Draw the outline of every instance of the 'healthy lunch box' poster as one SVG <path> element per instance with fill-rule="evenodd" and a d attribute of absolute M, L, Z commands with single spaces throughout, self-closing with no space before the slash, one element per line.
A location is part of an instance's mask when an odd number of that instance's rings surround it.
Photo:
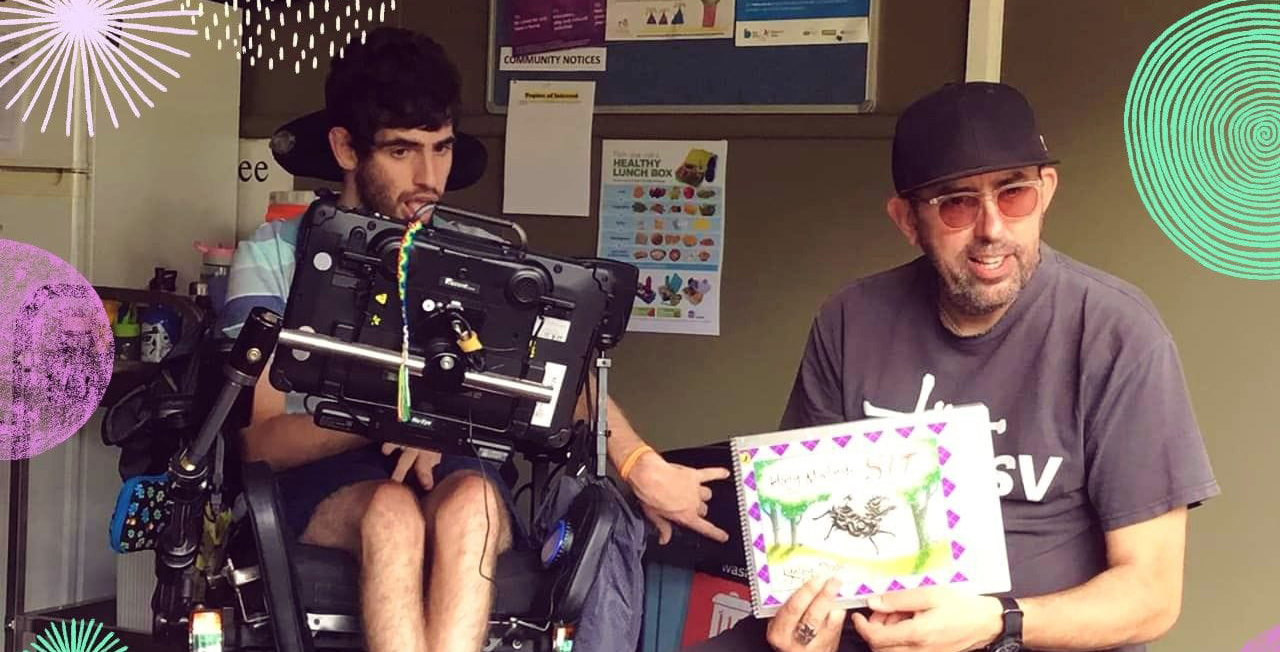
<path fill-rule="evenodd" d="M 628 331 L 706 335 L 719 335 L 721 282 L 725 226 L 725 192 L 727 141 L 670 141 L 604 140 L 603 145 L 598 256 L 632 263 L 640 268 L 639 283 Z"/>

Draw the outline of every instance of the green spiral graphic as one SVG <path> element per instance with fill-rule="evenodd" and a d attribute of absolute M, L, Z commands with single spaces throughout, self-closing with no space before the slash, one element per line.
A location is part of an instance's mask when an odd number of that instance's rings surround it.
<path fill-rule="evenodd" d="M 1230 0 L 1211 4 L 1182 18 L 1162 33 L 1145 52 L 1130 83 L 1125 104 L 1125 137 L 1130 169 L 1142 202 L 1159 227 L 1179 248 L 1208 269 L 1237 278 L 1256 280 L 1280 280 L 1280 4 Z"/>

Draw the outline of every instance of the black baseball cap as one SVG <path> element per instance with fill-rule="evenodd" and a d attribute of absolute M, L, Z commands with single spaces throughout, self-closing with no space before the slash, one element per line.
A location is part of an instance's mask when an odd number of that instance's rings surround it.
<path fill-rule="evenodd" d="M 293 120 L 279 128 L 270 139 L 270 145 L 274 158 L 290 174 L 336 182 L 343 182 L 343 170 L 338 163 L 329 142 L 329 132 L 334 125 L 326 110 L 322 109 Z M 487 150 L 477 138 L 455 130 L 455 141 L 452 166 L 445 190 L 457 190 L 473 185 L 482 177 L 487 166 Z"/>
<path fill-rule="evenodd" d="M 926 186 L 967 176 L 1011 168 L 1058 163 L 1050 155 L 1029 103 L 1019 91 L 1006 84 L 987 82 L 948 83 L 909 105 L 897 121 L 892 150 L 892 171 L 895 188 L 899 195 L 905 195 Z"/>

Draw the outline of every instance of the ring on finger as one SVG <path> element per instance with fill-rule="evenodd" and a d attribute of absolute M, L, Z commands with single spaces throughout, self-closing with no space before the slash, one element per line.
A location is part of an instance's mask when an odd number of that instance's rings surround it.
<path fill-rule="evenodd" d="M 794 632 L 794 638 L 803 645 L 806 645 L 812 642 L 816 636 L 817 632 L 813 627 L 806 622 L 801 622 L 796 628 Z"/>

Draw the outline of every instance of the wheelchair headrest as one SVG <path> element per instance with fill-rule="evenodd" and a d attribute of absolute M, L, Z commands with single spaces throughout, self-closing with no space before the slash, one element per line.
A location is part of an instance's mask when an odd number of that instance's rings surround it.
<path fill-rule="evenodd" d="M 329 132 L 334 125 L 325 110 L 320 110 L 295 119 L 279 128 L 271 137 L 270 146 L 276 161 L 290 174 L 340 183 L 343 179 L 343 171 L 333 154 L 329 141 Z M 455 141 L 452 166 L 445 190 L 457 190 L 473 185 L 482 177 L 487 166 L 487 150 L 478 139 L 455 129 Z"/>

